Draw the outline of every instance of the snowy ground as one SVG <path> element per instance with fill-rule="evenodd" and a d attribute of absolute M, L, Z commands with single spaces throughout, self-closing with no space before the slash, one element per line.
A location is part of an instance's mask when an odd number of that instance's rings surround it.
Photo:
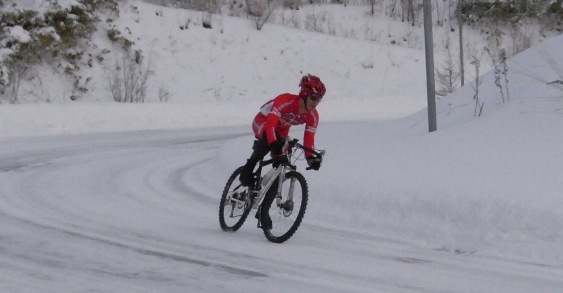
<path fill-rule="evenodd" d="M 363 69 L 361 63 L 372 58 L 361 53 L 366 43 L 312 34 L 267 25 L 268 37 L 248 31 L 247 43 L 259 47 L 267 44 L 281 47 L 259 51 L 276 64 L 248 63 L 250 67 L 269 72 L 256 81 L 245 80 L 242 68 L 219 52 L 206 51 L 228 67 L 219 74 L 219 67 L 209 66 L 210 74 L 190 75 L 185 89 L 197 88 L 196 83 L 223 84 L 220 99 L 195 95 L 192 100 L 124 106 L 113 103 L 89 103 L 5 105 L 0 106 L 0 217 L 4 224 L 0 228 L 0 292 L 318 292 L 563 292 L 563 181 L 563 158 L 560 154 L 563 90 L 556 80 L 563 80 L 563 36 L 556 37 L 509 60 L 510 100 L 503 103 L 493 75 L 489 72 L 480 86 L 480 98 L 485 104 L 482 117 L 474 117 L 474 91 L 469 84 L 438 103 L 438 132 L 427 133 L 423 52 L 419 50 L 369 46 L 371 53 L 397 57 L 379 59 L 372 70 Z M 292 239 L 280 246 L 267 242 L 251 218 L 238 233 L 222 233 L 217 218 L 219 194 L 229 174 L 249 156 L 251 143 L 249 122 L 265 97 L 242 98 L 257 92 L 268 97 L 282 91 L 294 92 L 303 67 L 327 81 L 328 95 L 319 107 L 321 122 L 316 145 L 328 151 L 322 170 L 304 172 L 310 186 L 311 199 L 303 224 Z M 343 63 L 304 62 L 303 56 L 315 51 L 318 60 L 326 60 L 327 41 L 333 51 L 358 48 L 358 54 L 337 54 Z M 200 27 L 192 33 L 230 45 L 228 31 L 243 22 L 223 19 L 226 41 Z M 172 73 L 199 63 L 182 55 L 187 63 L 174 67 L 175 59 L 162 57 Z M 295 58 L 275 58 L 282 46 L 300 51 Z M 175 45 L 155 42 L 155 53 Z M 306 37 L 309 41 L 305 47 L 290 44 Z M 205 44 L 184 42 L 175 48 L 187 50 L 188 45 Z M 174 97 L 191 96 L 188 90 L 175 93 Z M 291 134 L 299 139 L 303 129 L 298 127 Z M 350 68 L 350 74 L 344 76 L 338 66 Z M 273 66 L 280 69 L 275 74 L 264 69 Z M 288 42 L 273 42 L 271 38 L 283 39 Z"/>
<path fill-rule="evenodd" d="M 378 167 L 370 174 L 365 168 L 363 177 L 357 172 L 343 178 L 326 178 L 338 174 L 335 155 L 318 175 L 307 172 L 312 195 L 303 225 L 289 241 L 280 245 L 267 242 L 252 218 L 235 234 L 220 231 L 217 218 L 219 188 L 228 170 L 216 166 L 231 160 L 217 160 L 218 149 L 221 158 L 245 150 L 232 147 L 248 139 L 245 128 L 159 131 L 14 139 L 1 143 L 0 187 L 1 249 L 3 257 L 0 267 L 0 292 L 264 292 L 448 292 L 560 292 L 563 287 L 563 271 L 559 263 L 548 261 L 532 261 L 481 248 L 476 251 L 450 251 L 441 241 L 454 233 L 442 234 L 437 228 L 450 228 L 460 235 L 480 231 L 494 236 L 500 233 L 494 227 L 485 227 L 477 205 L 440 223 L 436 219 L 466 205 L 467 199 L 458 203 L 437 198 L 427 193 L 407 194 L 404 187 L 413 186 L 409 180 L 395 187 L 394 205 L 385 189 L 374 189 L 370 181 L 380 181 Z M 482 200 L 480 206 L 495 213 L 513 209 L 515 214 L 523 209 L 509 203 L 494 205 L 492 200 Z M 424 236 L 425 244 L 398 239 L 415 233 L 432 235 Z M 508 234 L 520 229 L 516 222 L 505 225 Z M 456 218 L 467 217 L 474 213 L 473 223 L 455 222 Z M 539 252 L 542 247 L 531 238 L 527 247 Z M 329 149 L 336 155 L 339 144 L 331 143 Z M 529 211 L 526 216 L 534 216 L 534 222 L 544 217 Z M 327 125 L 326 130 L 338 131 L 341 126 Z M 535 226 L 521 234 L 529 238 Z M 505 241 L 496 247 L 509 247 Z M 340 168 L 346 169 L 352 166 L 352 162 Z"/>

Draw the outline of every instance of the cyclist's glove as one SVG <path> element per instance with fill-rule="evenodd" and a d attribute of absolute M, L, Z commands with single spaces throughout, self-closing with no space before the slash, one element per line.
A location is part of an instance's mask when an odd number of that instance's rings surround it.
<path fill-rule="evenodd" d="M 308 158 L 307 159 L 307 163 L 310 169 L 316 170 L 317 172 L 320 168 L 321 164 L 321 159 L 319 158 L 314 157 L 310 157 Z"/>

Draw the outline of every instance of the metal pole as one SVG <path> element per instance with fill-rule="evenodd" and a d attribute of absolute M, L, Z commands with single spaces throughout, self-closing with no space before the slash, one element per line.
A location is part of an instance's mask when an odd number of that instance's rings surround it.
<path fill-rule="evenodd" d="M 427 84 L 427 92 L 428 112 L 429 132 L 437 131 L 436 114 L 435 87 L 434 68 L 433 40 L 432 27 L 432 17 L 431 0 L 424 0 L 423 5 L 425 41 L 426 70 Z"/>
<path fill-rule="evenodd" d="M 462 11 L 461 9 L 463 4 L 463 0 L 460 0 L 458 4 L 458 15 L 459 33 L 459 37 L 460 57 L 460 66 L 461 82 L 461 86 L 464 86 L 464 65 L 463 46 L 463 32 L 462 34 L 463 26 L 463 22 Z"/>

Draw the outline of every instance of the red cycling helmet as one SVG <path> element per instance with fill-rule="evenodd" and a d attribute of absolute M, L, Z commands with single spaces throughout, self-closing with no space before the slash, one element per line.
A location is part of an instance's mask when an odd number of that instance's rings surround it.
<path fill-rule="evenodd" d="M 318 77 L 310 74 L 303 76 L 299 84 L 301 88 L 299 96 L 304 99 L 312 95 L 320 95 L 321 97 L 325 95 L 326 91 L 325 85 L 323 83 Z"/>

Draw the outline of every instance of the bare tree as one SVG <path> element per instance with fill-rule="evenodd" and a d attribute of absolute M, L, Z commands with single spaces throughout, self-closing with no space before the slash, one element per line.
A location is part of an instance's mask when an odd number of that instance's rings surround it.
<path fill-rule="evenodd" d="M 437 0 L 435 1 L 436 7 L 436 22 L 438 26 L 443 26 L 443 25 L 445 21 L 445 16 L 447 7 L 446 2 L 445 0 Z M 440 4 L 442 4 L 442 7 L 440 7 Z"/>
<path fill-rule="evenodd" d="M 508 83 L 508 70 L 506 50 L 502 49 L 500 53 L 499 60 L 500 60 L 501 72 L 504 78 L 504 82 L 507 96 L 507 100 L 510 100 L 510 97 Z"/>
<path fill-rule="evenodd" d="M 19 102 L 19 91 L 22 80 L 25 76 L 30 67 L 30 66 L 18 60 L 12 60 L 8 62 L 8 66 L 9 73 L 8 78 L 8 83 L 6 86 L 9 88 L 10 92 L 9 100 L 8 100 L 10 104 L 15 104 Z"/>
<path fill-rule="evenodd" d="M 401 0 L 402 12 L 402 21 L 405 22 L 403 21 L 411 22 L 412 26 L 415 26 L 416 22 L 416 12 L 419 10 L 415 4 L 415 0 Z"/>
<path fill-rule="evenodd" d="M 482 103 L 480 102 L 479 95 L 479 87 L 482 82 L 480 78 L 479 72 L 480 66 L 480 60 L 475 56 L 473 56 L 472 61 L 470 64 L 474 65 L 475 69 L 475 82 L 472 86 L 475 92 L 473 99 L 474 99 L 475 105 L 474 111 L 474 115 L 480 117 L 482 113 L 484 102 Z"/>
<path fill-rule="evenodd" d="M 300 0 L 283 0 L 283 6 L 284 8 L 288 8 L 292 10 L 299 10 L 300 2 Z"/>
<path fill-rule="evenodd" d="M 439 96 L 443 97 L 455 91 L 458 81 L 461 75 L 455 62 L 452 54 L 452 50 L 450 44 L 450 39 L 447 37 L 443 44 L 444 47 L 445 57 L 441 66 L 440 69 L 436 70 L 437 81 L 441 88 L 435 93 Z"/>
<path fill-rule="evenodd" d="M 267 22 L 271 14 L 275 7 L 273 0 L 246 0 L 247 14 L 249 18 L 253 19 L 256 25 L 257 30 L 261 30 L 261 29 Z"/>
<path fill-rule="evenodd" d="M 509 100 L 508 79 L 508 67 L 506 62 L 507 58 L 506 51 L 505 49 L 500 49 L 497 51 L 493 51 L 486 47 L 486 51 L 491 59 L 493 65 L 495 80 L 495 84 L 499 89 L 501 96 L 503 104 L 507 100 Z M 505 91 L 506 93 L 506 100 L 505 98 Z"/>
<path fill-rule="evenodd" d="M 137 52 L 135 59 L 127 55 L 123 57 L 120 65 L 117 61 L 113 74 L 109 80 L 109 86 L 115 101 L 126 103 L 144 103 L 146 96 L 147 81 L 150 74 L 152 74 L 150 57 L 147 63 L 147 67 L 143 69 L 142 62 L 142 56 L 141 58 Z"/>
<path fill-rule="evenodd" d="M 160 88 L 159 86 L 158 96 L 159 94 L 159 101 L 162 102 L 167 102 L 169 101 L 171 97 L 170 93 L 166 88 L 161 86 Z"/>

